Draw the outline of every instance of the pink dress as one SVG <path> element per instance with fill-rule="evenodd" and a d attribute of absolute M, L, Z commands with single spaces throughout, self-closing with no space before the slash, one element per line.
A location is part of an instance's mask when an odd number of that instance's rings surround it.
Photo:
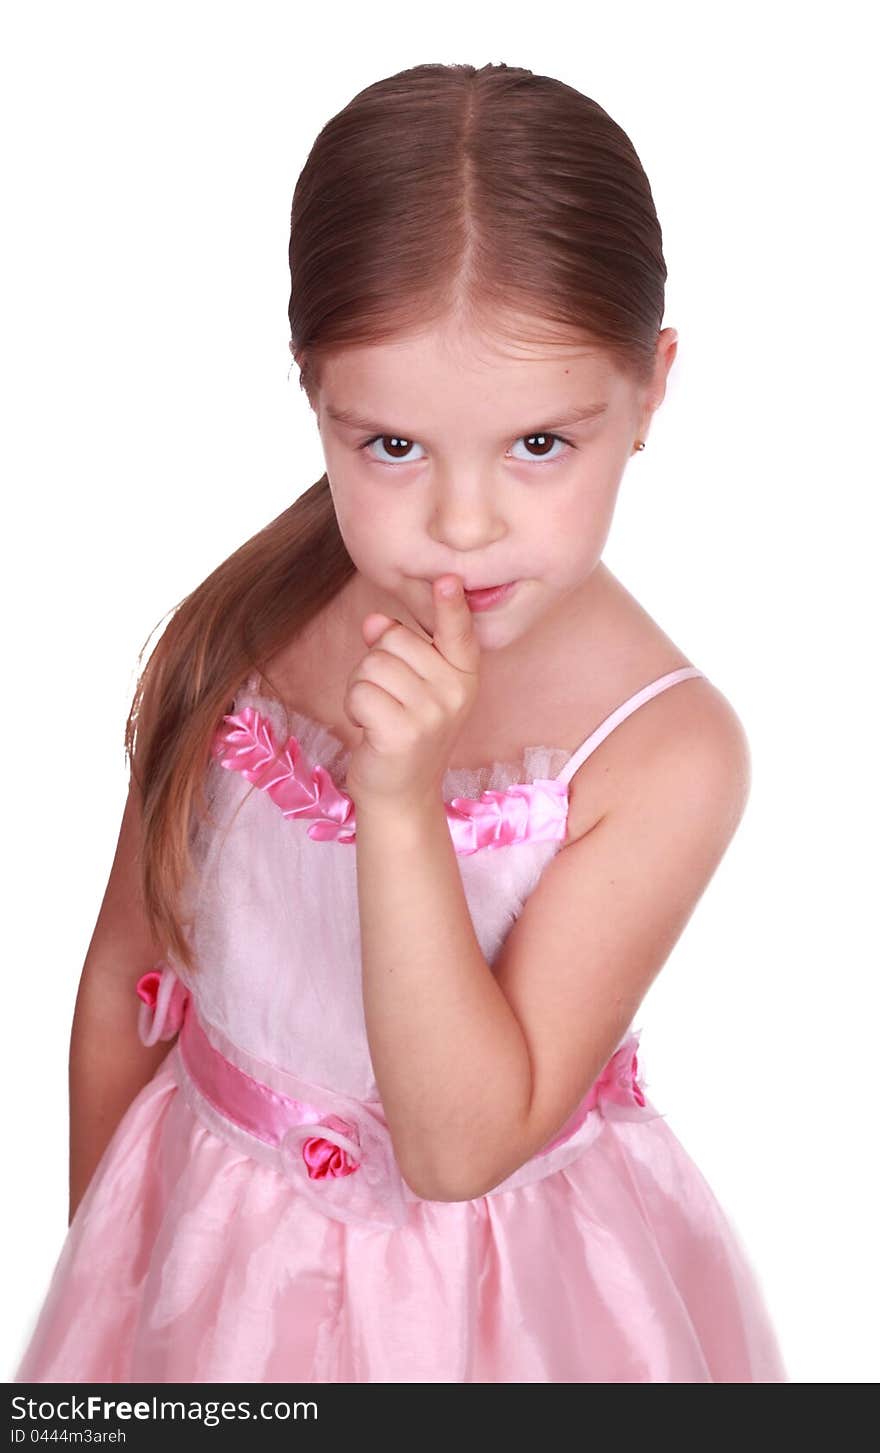
<path fill-rule="evenodd" d="M 486 1196 L 463 1202 L 423 1201 L 400 1177 L 372 1071 L 361 996 L 354 805 L 342 789 L 349 753 L 325 726 L 292 712 L 296 735 L 288 736 L 284 707 L 258 693 L 251 677 L 218 729 L 209 775 L 210 814 L 196 835 L 191 938 L 200 971 L 189 976 L 167 959 L 131 988 L 144 1043 L 178 1035 L 170 1053 L 124 1113 L 68 1230 L 15 1382 L 771 1382 L 788 1380 L 755 1271 L 708 1184 L 645 1092 L 637 1055 L 639 1032 L 628 1031 L 583 1102 L 550 1143 Z M 565 835 L 569 780 L 617 723 L 660 691 L 702 673 L 687 666 L 653 681 L 612 713 L 574 754 L 544 746 L 528 748 L 521 763 L 448 771 L 443 795 L 475 931 L 489 965 Z"/>

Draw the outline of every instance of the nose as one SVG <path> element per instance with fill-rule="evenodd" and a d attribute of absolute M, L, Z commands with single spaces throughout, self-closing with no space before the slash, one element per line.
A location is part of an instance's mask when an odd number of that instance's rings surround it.
<path fill-rule="evenodd" d="M 498 494 L 489 478 L 472 467 L 470 471 L 461 469 L 438 478 L 430 495 L 430 515 L 427 533 L 452 553 L 467 555 L 483 550 L 506 535 L 508 526 L 498 506 Z"/>

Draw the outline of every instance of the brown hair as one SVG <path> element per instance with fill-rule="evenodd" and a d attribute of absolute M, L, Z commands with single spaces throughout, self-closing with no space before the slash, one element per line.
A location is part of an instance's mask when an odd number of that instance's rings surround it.
<path fill-rule="evenodd" d="M 318 134 L 294 189 L 290 237 L 290 349 L 299 367 L 301 387 L 312 401 L 320 388 L 321 362 L 337 349 L 383 342 L 442 322 L 457 310 L 495 336 L 596 344 L 639 385 L 650 380 L 663 313 L 666 272 L 661 233 L 648 181 L 630 139 L 598 104 L 567 84 L 516 67 L 426 64 L 399 72 L 360 91 Z M 125 751 L 142 798 L 142 895 L 154 935 L 189 970 L 195 967 L 180 915 L 180 891 L 191 869 L 191 829 L 206 806 L 205 782 L 212 738 L 244 677 L 255 669 L 271 684 L 265 665 L 336 595 L 355 568 L 340 537 L 326 473 L 283 512 L 245 543 L 178 604 L 139 678 L 125 730 Z"/>

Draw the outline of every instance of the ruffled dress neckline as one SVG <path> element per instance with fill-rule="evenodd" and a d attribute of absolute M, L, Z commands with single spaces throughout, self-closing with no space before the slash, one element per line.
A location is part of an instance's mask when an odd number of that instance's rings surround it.
<path fill-rule="evenodd" d="M 344 787 L 345 772 L 352 753 L 329 727 L 273 697 L 265 696 L 249 683 L 236 694 L 233 713 L 226 714 L 215 736 L 211 753 L 221 767 L 239 773 L 269 795 L 286 817 L 312 819 L 307 835 L 316 841 L 356 842 L 355 807 Z M 566 835 L 569 800 L 568 784 L 556 777 L 572 754 L 565 748 L 526 747 L 519 763 L 496 761 L 479 768 L 449 768 L 443 778 L 443 799 L 457 853 L 524 842 L 562 841 Z M 457 794 L 455 789 L 465 787 L 478 795 Z"/>

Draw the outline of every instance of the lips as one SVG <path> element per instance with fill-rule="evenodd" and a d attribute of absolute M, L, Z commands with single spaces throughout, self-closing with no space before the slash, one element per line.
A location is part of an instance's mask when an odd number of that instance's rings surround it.
<path fill-rule="evenodd" d="M 465 599 L 471 612 L 487 610 L 507 600 L 516 587 L 517 582 L 513 581 L 498 587 L 469 591 L 465 589 Z"/>

